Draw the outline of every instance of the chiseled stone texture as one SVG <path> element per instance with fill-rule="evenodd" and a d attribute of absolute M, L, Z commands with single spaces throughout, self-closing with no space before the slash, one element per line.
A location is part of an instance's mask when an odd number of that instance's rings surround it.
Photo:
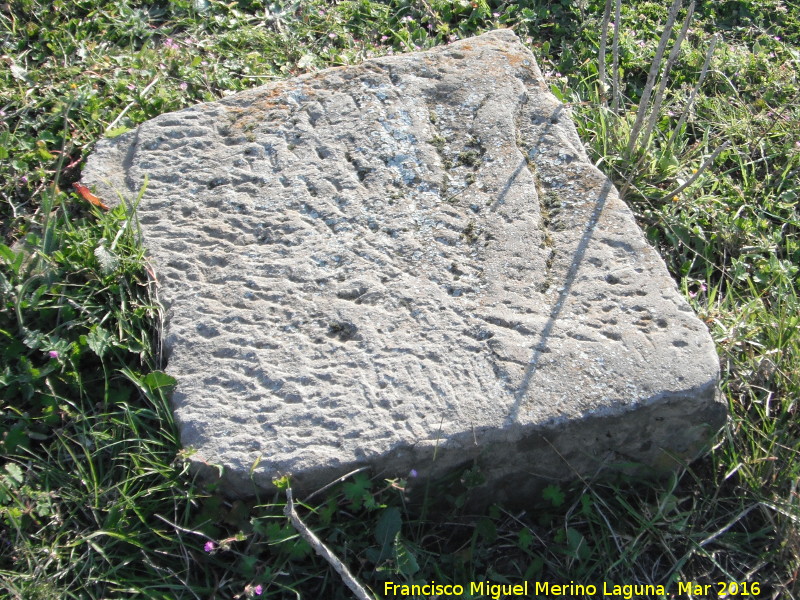
<path fill-rule="evenodd" d="M 506 29 L 429 51 L 378 59 L 282 81 L 153 119 L 121 137 L 99 143 L 83 178 L 107 199 L 135 196 L 149 178 L 138 214 L 166 308 L 167 371 L 179 380 L 172 402 L 184 445 L 195 448 L 194 465 L 224 465 L 228 492 L 246 494 L 255 484 L 268 489 L 276 476 L 290 473 L 295 489 L 310 491 L 362 465 L 386 476 L 439 476 L 463 466 L 480 468 L 487 497 L 506 501 L 549 480 L 594 473 L 602 466 L 638 463 L 641 471 L 667 469 L 698 455 L 727 415 L 717 395 L 719 362 L 705 325 L 695 316 L 607 178 L 589 162 L 566 107 L 553 98 L 531 53 Z"/>

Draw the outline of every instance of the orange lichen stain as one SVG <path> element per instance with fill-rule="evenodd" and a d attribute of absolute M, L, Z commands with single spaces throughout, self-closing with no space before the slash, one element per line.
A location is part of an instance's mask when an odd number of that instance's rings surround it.
<path fill-rule="evenodd" d="M 231 128 L 238 130 L 247 131 L 251 129 L 256 125 L 264 121 L 264 117 L 268 112 L 273 110 L 288 111 L 290 108 L 284 97 L 287 86 L 281 83 L 278 83 L 268 89 L 261 90 L 256 100 L 244 107 L 235 106 L 227 107 L 231 120 Z"/>
<path fill-rule="evenodd" d="M 329 73 L 348 69 L 349 68 L 353 68 L 346 65 L 330 67 L 326 69 L 312 73 L 308 73 L 302 77 L 312 80 L 315 80 L 328 75 Z"/>
<path fill-rule="evenodd" d="M 269 113 L 273 111 L 291 111 L 293 107 L 286 98 L 293 93 L 298 94 L 304 98 L 309 98 L 318 94 L 317 90 L 305 84 L 335 69 L 343 69 L 347 67 L 336 67 L 319 72 L 302 75 L 292 82 L 282 81 L 242 93 L 254 98 L 252 102 L 244 106 L 225 106 L 229 114 L 231 128 L 238 131 L 250 132 L 258 125 L 266 121 L 285 117 Z"/>
<path fill-rule="evenodd" d="M 507 58 L 508 62 L 512 67 L 529 66 L 530 62 L 528 65 L 525 65 L 525 59 L 517 53 L 511 53 L 502 51 L 502 54 Z"/>
<path fill-rule="evenodd" d="M 527 75 L 536 81 L 536 85 L 541 88 L 545 88 L 547 86 L 536 77 L 536 72 L 534 68 L 535 61 L 532 57 L 509 52 L 501 51 L 508 61 L 509 66 L 527 72 Z"/>

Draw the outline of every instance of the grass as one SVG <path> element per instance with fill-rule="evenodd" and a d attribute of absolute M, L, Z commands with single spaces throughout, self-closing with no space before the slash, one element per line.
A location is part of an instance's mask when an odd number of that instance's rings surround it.
<path fill-rule="evenodd" d="M 0 400 L 0 586 L 9 598 L 143 598 L 350 597 L 339 579 L 285 520 L 282 495 L 230 504 L 214 489 L 197 486 L 188 472 L 167 401 L 173 381 L 163 373 L 156 341 L 161 316 L 132 213 L 121 207 L 106 214 L 69 191 L 94 143 L 105 135 L 116 135 L 156 115 L 297 73 L 440 44 L 500 26 L 513 28 L 534 51 L 556 94 L 572 105 L 579 131 L 599 166 L 614 180 L 694 309 L 708 325 L 717 344 L 731 416 L 711 453 L 666 482 L 586 481 L 567 488 L 552 485 L 521 514 L 496 505 L 479 515 L 465 513 L 454 487 L 432 490 L 449 506 L 446 519 L 428 518 L 404 505 L 403 481 L 380 481 L 360 472 L 298 511 L 362 582 L 382 596 L 384 581 L 450 583 L 535 581 L 664 585 L 667 597 L 678 592 L 677 581 L 746 583 L 764 599 L 800 597 L 800 429 L 797 403 L 800 393 L 798 197 L 800 193 L 800 10 L 789 1 L 702 3 L 697 6 L 659 103 L 643 94 L 669 6 L 639 0 L 622 5 L 618 30 L 618 95 L 613 94 L 612 36 L 606 40 L 605 76 L 597 71 L 605 2 L 357 1 L 270 3 L 256 1 L 180 0 L 150 4 L 99 0 L 12 0 L 1 6 L 0 149 Z M 631 131 L 641 104 L 647 133 L 631 148 Z M 474 473 L 454 474 L 468 485 Z"/>

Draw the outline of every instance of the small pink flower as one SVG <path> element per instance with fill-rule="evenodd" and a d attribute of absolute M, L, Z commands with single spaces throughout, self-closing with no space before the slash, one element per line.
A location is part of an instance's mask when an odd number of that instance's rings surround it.
<path fill-rule="evenodd" d="M 184 91 L 187 90 L 188 86 L 189 85 L 185 82 L 181 82 L 179 86 L 180 89 Z"/>
<path fill-rule="evenodd" d="M 209 553 L 213 551 L 214 550 L 216 546 L 215 545 L 212 541 L 207 541 L 204 546 L 204 548 L 205 552 Z"/>
<path fill-rule="evenodd" d="M 336 33 L 332 32 L 328 34 L 328 37 L 331 39 L 336 39 L 337 35 Z"/>
<path fill-rule="evenodd" d="M 389 37 L 385 35 L 382 35 L 380 39 L 381 42 L 385 42 L 385 41 L 389 40 Z"/>
<path fill-rule="evenodd" d="M 255 595 L 261 595 L 263 591 L 263 586 L 260 584 L 259 584 L 255 586 L 254 591 Z"/>
<path fill-rule="evenodd" d="M 170 49 L 179 49 L 179 47 L 174 41 L 172 38 L 167 38 L 164 42 L 164 46 Z"/>
<path fill-rule="evenodd" d="M 692 298 L 694 298 L 700 293 L 705 292 L 707 291 L 707 287 L 705 283 L 700 283 L 698 291 L 694 292 L 690 291 L 688 295 Z"/>
<path fill-rule="evenodd" d="M 48 354 L 49 354 L 50 358 L 56 359 L 59 358 L 59 352 L 54 350 L 50 350 Z"/>

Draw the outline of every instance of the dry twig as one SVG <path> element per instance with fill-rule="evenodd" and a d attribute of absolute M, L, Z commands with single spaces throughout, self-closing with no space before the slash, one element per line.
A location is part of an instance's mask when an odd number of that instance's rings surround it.
<path fill-rule="evenodd" d="M 284 511 L 285 515 L 303 539 L 304 539 L 311 545 L 315 552 L 327 561 L 340 576 L 349 589 L 352 591 L 359 600 L 374 600 L 349 571 L 342 561 L 304 524 L 295 510 L 291 488 L 286 489 L 287 502 Z"/>
<path fill-rule="evenodd" d="M 639 136 L 650 102 L 650 98 L 666 47 L 673 30 L 673 26 L 677 17 L 678 11 L 682 4 L 682 0 L 674 0 L 670 9 L 667 21 L 652 64 L 647 79 L 640 101 L 635 122 L 631 130 L 629 142 L 628 141 L 627 154 L 632 154 Z"/>

